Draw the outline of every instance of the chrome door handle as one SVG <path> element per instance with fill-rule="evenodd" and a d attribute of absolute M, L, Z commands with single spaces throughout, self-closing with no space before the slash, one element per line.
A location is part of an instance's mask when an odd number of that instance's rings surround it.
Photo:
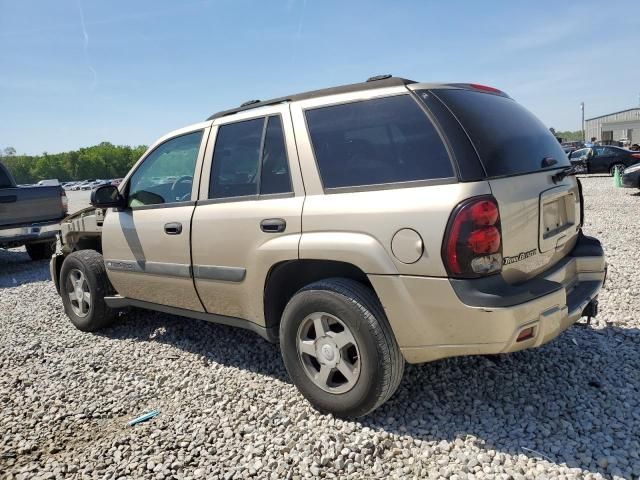
<path fill-rule="evenodd" d="M 279 233 L 285 231 L 286 227 L 286 222 L 284 219 L 276 218 L 270 219 L 265 219 L 260 222 L 260 226 L 262 231 L 266 233 Z"/>
<path fill-rule="evenodd" d="M 181 234 L 182 230 L 182 224 L 178 222 L 171 222 L 173 223 L 168 223 L 164 225 L 164 230 L 166 234 L 171 235 L 177 235 Z"/>

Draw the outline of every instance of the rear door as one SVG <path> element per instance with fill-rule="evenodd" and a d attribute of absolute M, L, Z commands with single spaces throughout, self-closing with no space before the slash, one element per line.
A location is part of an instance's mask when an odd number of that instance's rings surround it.
<path fill-rule="evenodd" d="M 575 243 L 579 229 L 580 203 L 577 181 L 573 175 L 554 182 L 553 177 L 561 168 L 570 166 L 570 162 L 557 140 L 537 118 L 523 107 L 507 96 L 468 89 L 439 89 L 432 92 L 450 108 L 468 134 L 475 146 L 486 173 L 492 193 L 498 202 L 501 217 L 503 250 L 503 277 L 510 282 L 521 282 L 547 269 L 568 254 Z"/>
<path fill-rule="evenodd" d="M 182 130 L 158 142 L 128 176 L 121 189 L 127 200 L 127 208 L 108 210 L 103 226 L 102 241 L 104 258 L 109 278 L 120 295 L 147 302 L 197 311 L 204 311 L 196 293 L 192 278 L 190 245 L 191 221 L 199 186 L 199 168 L 209 132 L 209 124 L 200 124 L 195 128 Z"/>
<path fill-rule="evenodd" d="M 259 324 L 263 323 L 263 292 L 267 275 L 271 267 L 281 261 L 297 259 L 304 194 L 288 105 L 284 104 L 252 110 L 215 120 L 204 163 L 199 201 L 194 214 L 192 236 L 192 254 L 195 285 L 207 312 L 249 320 Z"/>

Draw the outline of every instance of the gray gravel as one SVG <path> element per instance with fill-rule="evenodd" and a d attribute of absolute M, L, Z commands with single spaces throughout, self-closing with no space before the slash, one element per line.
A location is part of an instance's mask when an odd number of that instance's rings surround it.
<path fill-rule="evenodd" d="M 601 315 L 591 327 L 573 327 L 552 343 L 541 348 L 503 356 L 448 359 L 425 365 L 408 367 L 400 389 L 389 402 L 361 422 L 344 421 L 316 413 L 289 382 L 277 348 L 248 332 L 143 310 L 127 312 L 114 327 L 96 336 L 73 329 L 48 278 L 47 262 L 30 262 L 24 251 L 0 251 L 0 476 L 7 478 L 210 478 L 425 478 L 640 478 L 640 278 L 637 273 L 640 197 L 632 191 L 612 188 L 610 177 L 584 178 L 587 207 L 585 231 L 602 239 L 609 260 L 609 280 L 601 296 Z M 161 411 L 158 417 L 132 428 L 126 421 L 153 408 Z"/>

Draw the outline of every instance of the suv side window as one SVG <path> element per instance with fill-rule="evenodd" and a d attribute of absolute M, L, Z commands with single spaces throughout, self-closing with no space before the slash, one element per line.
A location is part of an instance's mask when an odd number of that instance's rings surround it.
<path fill-rule="evenodd" d="M 278 114 L 271 116 L 223 125 L 219 126 L 213 157 L 211 179 L 209 187 L 209 198 L 214 199 L 286 193 L 292 191 L 281 118 Z"/>
<path fill-rule="evenodd" d="M 262 161 L 260 192 L 261 195 L 288 193 L 292 191 L 291 183 L 283 131 L 282 122 L 280 116 L 272 116 L 267 118 L 267 122 Z"/>
<path fill-rule="evenodd" d="M 451 161 L 442 140 L 430 120 L 411 96 L 407 95 L 394 96 L 310 109 L 305 113 L 316 159 L 325 188 L 353 187 L 422 180 L 450 178 L 455 176 Z"/>
<path fill-rule="evenodd" d="M 138 169 L 134 172 L 128 185 L 128 203 L 130 207 L 190 201 L 196 162 L 202 139 L 203 130 L 172 138 L 163 143 L 147 156 Z"/>

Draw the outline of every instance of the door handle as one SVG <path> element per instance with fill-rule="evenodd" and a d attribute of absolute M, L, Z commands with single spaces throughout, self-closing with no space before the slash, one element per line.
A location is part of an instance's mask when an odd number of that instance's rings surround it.
<path fill-rule="evenodd" d="M 182 230 L 182 224 L 178 222 L 171 222 L 173 223 L 168 223 L 164 225 L 164 230 L 166 234 L 171 235 L 177 235 L 181 234 Z"/>
<path fill-rule="evenodd" d="M 286 222 L 284 219 L 276 218 L 270 219 L 265 219 L 260 222 L 260 226 L 262 231 L 266 233 L 279 233 L 285 231 L 286 227 Z"/>

